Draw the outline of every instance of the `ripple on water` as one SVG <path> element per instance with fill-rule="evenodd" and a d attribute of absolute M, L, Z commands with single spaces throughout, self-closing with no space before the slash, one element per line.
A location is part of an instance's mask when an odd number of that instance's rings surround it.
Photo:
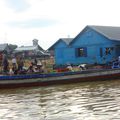
<path fill-rule="evenodd" d="M 70 85 L 66 85 L 54 86 L 48 87 L 20 89 L 2 90 L 0 92 L 0 120 L 18 120 L 16 119 L 25 120 L 34 120 L 32 119 L 39 120 L 91 120 L 105 120 L 120 119 L 120 82 L 118 81 L 113 81 L 109 82 L 101 82 L 83 83 Z"/>

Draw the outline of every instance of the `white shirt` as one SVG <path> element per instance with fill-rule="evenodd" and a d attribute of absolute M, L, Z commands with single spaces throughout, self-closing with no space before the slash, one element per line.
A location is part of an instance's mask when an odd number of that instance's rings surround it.
<path fill-rule="evenodd" d="M 12 61 L 12 63 L 16 63 L 16 58 L 13 58 Z"/>
<path fill-rule="evenodd" d="M 43 64 L 39 61 L 37 61 L 39 62 L 36 64 L 41 66 Z"/>

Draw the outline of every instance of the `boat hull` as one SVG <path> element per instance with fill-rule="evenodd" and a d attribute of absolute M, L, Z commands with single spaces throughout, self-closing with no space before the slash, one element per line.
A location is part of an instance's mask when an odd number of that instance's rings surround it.
<path fill-rule="evenodd" d="M 120 79 L 120 70 L 118 69 L 114 69 L 116 70 L 108 70 L 92 71 L 75 72 L 70 72 L 54 74 L 43 74 L 29 75 L 25 75 L 9 76 L 0 76 L 0 88 L 10 88 L 27 87 L 40 86 L 44 86 L 60 84 L 66 84 L 82 82 L 91 82 L 96 81 L 111 80 Z"/>

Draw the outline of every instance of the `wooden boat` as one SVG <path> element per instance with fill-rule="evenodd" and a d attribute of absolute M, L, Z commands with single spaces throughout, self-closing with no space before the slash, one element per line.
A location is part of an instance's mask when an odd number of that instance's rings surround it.
<path fill-rule="evenodd" d="M 11 75 L 13 76 L 7 75 L 1 75 L 0 78 L 0 88 L 12 88 L 23 87 L 38 86 L 42 86 L 51 85 L 60 84 L 73 83 L 89 81 L 90 82 L 94 81 L 111 80 L 120 79 L 120 69 L 103 69 L 99 70 L 89 70 L 73 72 L 54 73 L 44 74 L 32 74 L 16 75 Z"/>

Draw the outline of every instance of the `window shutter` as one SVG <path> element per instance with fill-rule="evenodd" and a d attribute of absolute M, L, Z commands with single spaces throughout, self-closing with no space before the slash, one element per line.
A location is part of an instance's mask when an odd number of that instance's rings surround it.
<path fill-rule="evenodd" d="M 103 51 L 101 47 L 100 50 L 100 57 L 103 57 Z"/>
<path fill-rule="evenodd" d="M 75 56 L 78 57 L 79 56 L 78 53 L 78 48 L 76 48 L 75 51 Z"/>
<path fill-rule="evenodd" d="M 84 57 L 87 57 L 87 49 L 88 48 L 84 47 Z"/>

